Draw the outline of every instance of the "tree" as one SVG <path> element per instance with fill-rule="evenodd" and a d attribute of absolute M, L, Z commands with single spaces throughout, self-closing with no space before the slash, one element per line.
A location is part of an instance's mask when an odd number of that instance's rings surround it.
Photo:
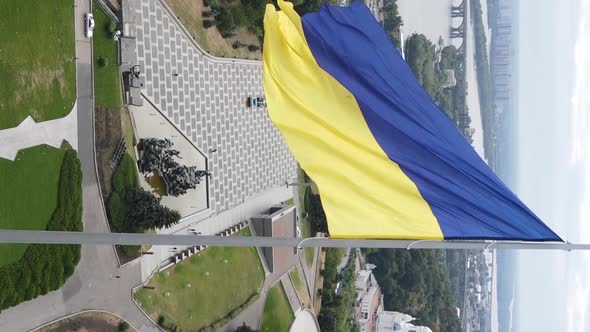
<path fill-rule="evenodd" d="M 161 198 L 157 197 L 153 194 L 139 187 L 137 188 L 129 188 L 126 193 L 126 200 L 128 208 L 127 215 L 127 224 L 135 229 L 153 229 L 168 228 L 177 223 L 180 219 L 180 214 L 176 211 L 163 206 L 160 203 Z"/>
<path fill-rule="evenodd" d="M 321 331 L 336 331 L 336 321 L 335 316 L 325 312 L 320 312 L 319 316 L 318 317 L 318 322 Z"/>
<path fill-rule="evenodd" d="M 235 332 L 258 332 L 258 330 L 255 330 L 248 326 L 244 323 L 242 325 L 235 330 Z"/>
<path fill-rule="evenodd" d="M 129 327 L 129 324 L 125 321 L 121 321 L 118 325 L 118 330 L 121 331 L 127 331 Z"/>

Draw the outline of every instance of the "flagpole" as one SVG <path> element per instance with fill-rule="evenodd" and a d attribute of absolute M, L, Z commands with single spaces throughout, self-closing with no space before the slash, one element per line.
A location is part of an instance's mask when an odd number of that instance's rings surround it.
<path fill-rule="evenodd" d="M 466 241 L 462 240 L 448 240 L 444 241 L 432 240 L 357 239 L 337 239 L 317 237 L 311 238 L 249 237 L 227 236 L 185 235 L 159 234 L 117 233 L 99 233 L 77 232 L 9 230 L 0 230 L 0 243 L 71 244 L 104 245 L 158 245 L 195 246 L 199 245 L 231 247 L 296 247 L 300 249 L 306 247 L 378 248 L 423 249 L 513 249 L 536 250 L 590 250 L 590 244 L 579 244 L 556 242 L 493 241 L 481 240 Z"/>

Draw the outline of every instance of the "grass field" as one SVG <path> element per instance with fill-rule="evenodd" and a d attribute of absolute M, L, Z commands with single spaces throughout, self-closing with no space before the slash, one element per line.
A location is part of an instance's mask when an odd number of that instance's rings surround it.
<path fill-rule="evenodd" d="M 281 283 L 279 283 L 272 287 L 269 292 L 266 301 L 261 321 L 260 330 L 262 332 L 287 332 L 290 325 L 294 318 L 294 316 L 289 303 L 285 292 Z"/>
<path fill-rule="evenodd" d="M 64 155 L 65 146 L 60 149 L 42 145 L 20 151 L 15 160 L 11 161 L 0 158 L 0 229 L 26 229 L 37 230 L 44 229 L 56 207 L 57 203 L 58 182 L 60 174 L 60 170 Z M 27 245 L 21 244 L 10 245 L 0 244 L 0 266 L 16 261 L 23 255 Z"/>
<path fill-rule="evenodd" d="M 250 296 L 258 291 L 264 280 L 264 272 L 255 248 L 237 248 L 211 247 L 170 269 L 156 274 L 150 281 L 148 285 L 156 289 L 141 289 L 134 294 L 134 298 L 149 315 L 156 321 L 161 314 L 166 316 L 184 331 L 197 331 L 202 327 L 207 326 L 216 320 L 223 317 L 230 311 L 246 301 Z M 251 236 L 249 228 L 238 232 L 238 236 Z"/>
<path fill-rule="evenodd" d="M 315 248 L 311 247 L 304 247 L 305 255 L 305 260 L 307 268 L 312 268 L 315 254 Z M 303 238 L 307 238 L 312 236 L 311 231 L 311 226 L 306 218 L 302 218 L 301 220 L 302 230 L 301 230 Z M 302 215 L 306 215 L 302 212 L 305 212 L 304 198 L 305 194 L 305 186 L 298 186 L 299 200 L 300 207 L 298 207 L 302 213 Z M 298 178 L 298 182 L 301 183 L 305 182 L 304 172 L 299 166 L 297 170 Z"/>
<path fill-rule="evenodd" d="M 122 106 L 122 100 L 120 83 L 120 79 L 117 62 L 117 44 L 112 38 L 112 34 L 109 30 L 109 26 L 111 22 L 110 18 L 106 15 L 100 6 L 94 0 L 93 9 L 93 13 L 95 21 L 95 27 L 93 41 L 95 84 L 94 90 L 95 94 L 95 105 L 98 107 L 113 108 Z M 99 63 L 101 58 L 107 59 L 108 63 L 103 66 Z"/>
<path fill-rule="evenodd" d="M 14 127 L 30 115 L 37 121 L 61 118 L 70 112 L 75 100 L 75 49 L 73 0 L 40 1 L 26 0 L 1 0 L 0 6 L 0 129 Z"/>
<path fill-rule="evenodd" d="M 289 274 L 292 281 L 298 297 L 303 306 L 307 308 L 311 308 L 311 299 L 310 301 L 309 293 L 297 268 L 294 268 Z"/>

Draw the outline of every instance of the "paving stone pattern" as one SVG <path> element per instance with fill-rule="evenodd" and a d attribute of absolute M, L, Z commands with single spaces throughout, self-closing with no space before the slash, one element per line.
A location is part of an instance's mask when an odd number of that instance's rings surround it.
<path fill-rule="evenodd" d="M 296 163 L 279 132 L 271 122 L 264 108 L 252 109 L 246 108 L 246 97 L 254 95 L 262 95 L 262 65 L 258 62 L 233 62 L 229 58 L 224 62 L 213 60 L 195 47 L 175 20 L 158 0 L 140 1 L 141 8 L 136 9 L 137 58 L 145 73 L 145 87 L 143 92 L 158 109 L 208 156 L 208 166 L 212 173 L 212 178 L 209 195 L 211 208 L 219 212 L 241 203 L 250 196 L 277 186 L 296 177 Z M 216 153 L 207 153 L 211 149 L 217 149 Z"/>

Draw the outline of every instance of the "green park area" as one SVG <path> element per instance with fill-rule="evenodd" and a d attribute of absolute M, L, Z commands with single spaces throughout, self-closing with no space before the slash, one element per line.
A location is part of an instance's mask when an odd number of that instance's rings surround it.
<path fill-rule="evenodd" d="M 287 332 L 291 323 L 294 318 L 287 296 L 281 283 L 278 283 L 269 290 L 260 325 L 260 332 Z"/>
<path fill-rule="evenodd" d="M 299 270 L 295 267 L 289 274 L 291 280 L 296 291 L 298 299 L 299 299 L 303 307 L 307 308 L 311 308 L 311 302 L 308 291 L 306 285 L 303 280 Z"/>
<path fill-rule="evenodd" d="M 30 115 L 38 122 L 62 117 L 70 112 L 74 104 L 76 94 L 75 81 L 75 61 L 74 13 L 71 0 L 40 1 L 2 0 L 0 4 L 0 71 L 0 129 L 14 127 Z"/>
<path fill-rule="evenodd" d="M 44 230 L 57 204 L 58 186 L 60 171 L 66 148 L 65 144 L 60 150 L 49 146 L 41 145 L 20 151 L 14 161 L 0 159 L 0 229 L 17 229 Z M 24 244 L 0 244 L 0 266 L 19 261 L 28 246 Z"/>
<path fill-rule="evenodd" d="M 302 218 L 300 223 L 302 228 L 301 230 L 303 238 L 307 238 L 312 236 L 312 232 L 311 225 L 309 221 L 307 216 L 307 212 L 305 202 L 308 201 L 309 203 L 309 198 L 305 199 L 306 195 L 311 195 L 311 190 L 308 190 L 309 187 L 303 186 L 298 187 L 299 202 L 300 206 L 296 207 L 301 211 Z M 310 268 L 312 267 L 315 254 L 315 248 L 311 247 L 304 247 L 306 267 Z M 311 180 L 306 174 L 302 168 L 298 167 L 298 182 L 301 183 Z"/>
<path fill-rule="evenodd" d="M 82 231 L 82 174 L 79 160 L 75 151 L 65 142 L 60 150 L 41 146 L 21 151 L 15 162 L 0 161 L 0 202 L 0 226 L 4 228 L 38 229 L 54 231 Z M 0 251 L 0 310 L 10 307 L 61 287 L 67 278 L 72 275 L 80 257 L 80 245 L 55 245 L 33 244 L 28 246 L 2 247 Z"/>
<path fill-rule="evenodd" d="M 93 38 L 94 67 L 95 71 L 94 75 L 95 79 L 94 85 L 95 103 L 97 107 L 112 108 L 122 107 L 122 103 L 120 79 L 118 65 L 118 57 L 117 42 L 113 40 L 113 34 L 117 27 L 115 23 L 109 18 L 95 0 L 93 6 L 93 13 L 95 21 L 95 28 Z"/>
<path fill-rule="evenodd" d="M 255 248 L 210 247 L 167 270 L 155 274 L 146 286 L 154 288 L 143 288 L 134 293 L 134 298 L 145 312 L 162 326 L 170 330 L 176 328 L 184 331 L 217 330 L 247 306 L 258 298 L 258 292 L 264 280 L 264 272 Z M 246 228 L 238 233 L 237 236 L 251 236 L 250 230 Z"/>

